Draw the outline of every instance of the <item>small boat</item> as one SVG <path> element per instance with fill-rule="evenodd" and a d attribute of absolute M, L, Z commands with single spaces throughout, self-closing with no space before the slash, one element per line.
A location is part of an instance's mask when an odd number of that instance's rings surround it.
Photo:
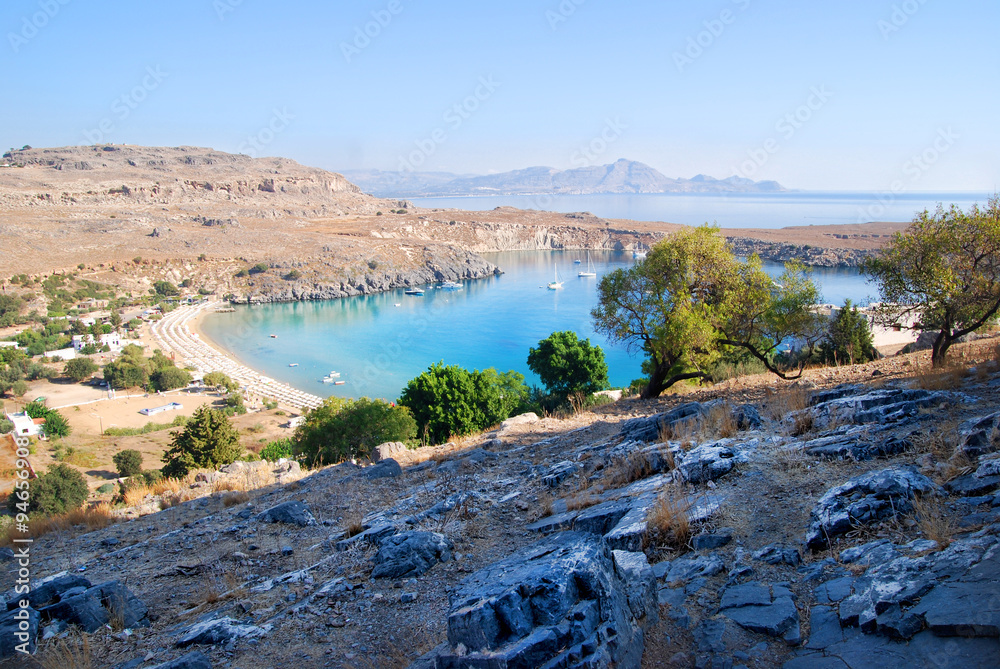
<path fill-rule="evenodd" d="M 643 250 L 638 250 L 633 252 L 633 259 L 645 259 L 647 256 L 647 252 Z"/>
<path fill-rule="evenodd" d="M 403 305 L 400 303 L 394 303 L 394 307 L 400 307 Z"/>
<path fill-rule="evenodd" d="M 409 289 L 405 291 L 405 295 L 410 296 L 423 296 L 425 292 L 421 289 Z"/>
<path fill-rule="evenodd" d="M 321 379 L 321 383 L 328 384 L 332 384 L 334 381 L 334 379 L 330 377 L 323 377 L 325 378 Z"/>
<path fill-rule="evenodd" d="M 580 259 L 576 259 L 572 262 L 574 262 L 574 264 L 582 264 L 582 261 Z"/>
<path fill-rule="evenodd" d="M 587 270 L 578 272 L 578 277 L 596 277 L 597 275 L 596 271 L 594 271 L 589 252 L 588 251 L 587 258 Z"/>
<path fill-rule="evenodd" d="M 290 363 L 289 362 L 288 367 L 295 367 L 299 366 L 299 363 Z"/>
<path fill-rule="evenodd" d="M 328 375 L 331 378 L 339 378 L 341 375 L 341 373 L 336 371 L 330 371 Z"/>
<path fill-rule="evenodd" d="M 339 380 L 334 382 L 334 385 L 344 385 L 346 382 L 342 380 Z"/>
<path fill-rule="evenodd" d="M 275 339 L 277 338 L 277 336 L 276 334 L 272 334 L 271 333 L 270 338 Z"/>
<path fill-rule="evenodd" d="M 457 282 L 451 281 L 446 281 L 441 284 L 440 288 L 446 290 L 460 290 L 463 288 L 462 284 Z"/>
<path fill-rule="evenodd" d="M 557 290 L 563 288 L 563 282 L 559 281 L 557 271 L 554 267 L 554 281 L 547 284 L 547 288 L 550 290 Z"/>

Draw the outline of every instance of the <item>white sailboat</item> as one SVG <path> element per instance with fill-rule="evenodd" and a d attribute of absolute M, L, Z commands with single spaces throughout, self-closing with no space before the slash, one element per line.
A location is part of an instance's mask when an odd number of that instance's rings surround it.
<path fill-rule="evenodd" d="M 587 257 L 587 270 L 578 272 L 578 277 L 596 277 L 597 275 L 596 271 L 595 271 L 591 261 L 590 255 L 588 250 Z"/>
<path fill-rule="evenodd" d="M 547 288 L 550 290 L 557 290 L 563 288 L 563 282 L 558 279 L 557 269 L 554 267 L 554 281 L 547 284 Z"/>

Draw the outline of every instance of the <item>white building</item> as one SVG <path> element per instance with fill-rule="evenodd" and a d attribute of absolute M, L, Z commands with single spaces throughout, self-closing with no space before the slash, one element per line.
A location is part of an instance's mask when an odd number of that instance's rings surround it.
<path fill-rule="evenodd" d="M 74 349 L 78 352 L 88 345 L 94 345 L 100 348 L 106 345 L 113 351 L 121 350 L 122 346 L 120 336 L 116 331 L 108 334 L 103 334 L 96 338 L 92 334 L 74 335 L 72 339 Z"/>
<path fill-rule="evenodd" d="M 44 422 L 44 418 L 33 419 L 25 412 L 11 414 L 6 414 L 7 419 L 13 423 L 14 427 L 14 434 L 17 436 L 39 436 Z"/>

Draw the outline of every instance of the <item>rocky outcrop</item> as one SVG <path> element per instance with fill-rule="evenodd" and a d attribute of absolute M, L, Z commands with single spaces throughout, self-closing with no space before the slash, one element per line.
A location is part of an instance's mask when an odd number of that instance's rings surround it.
<path fill-rule="evenodd" d="M 726 237 L 736 255 L 746 257 L 756 253 L 762 260 L 783 263 L 795 260 L 810 266 L 827 267 L 859 267 L 866 258 L 874 256 L 878 251 L 865 249 L 835 248 L 772 242 L 743 237 Z"/>
<path fill-rule="evenodd" d="M 643 553 L 610 552 L 595 535 L 571 532 L 550 536 L 466 578 L 452 596 L 448 620 L 448 640 L 412 666 L 457 669 L 464 667 L 638 667 L 643 650 L 643 629 L 658 618 L 654 577 Z"/>
<path fill-rule="evenodd" d="M 443 535 L 435 532 L 406 532 L 387 537 L 381 541 L 378 552 L 374 558 L 375 567 L 372 573 L 372 578 L 402 578 L 419 577 L 436 564 L 450 561 L 453 543 Z"/>

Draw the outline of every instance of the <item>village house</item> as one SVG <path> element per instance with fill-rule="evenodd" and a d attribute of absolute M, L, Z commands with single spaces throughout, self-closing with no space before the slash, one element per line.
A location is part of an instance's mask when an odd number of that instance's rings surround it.
<path fill-rule="evenodd" d="M 7 413 L 6 417 L 14 426 L 14 434 L 18 436 L 40 436 L 45 420 L 44 418 L 33 419 L 25 412 L 19 413 Z"/>
<path fill-rule="evenodd" d="M 94 345 L 100 348 L 106 345 L 113 351 L 121 350 L 122 347 L 120 335 L 116 332 L 105 334 L 96 337 L 92 334 L 74 335 L 72 339 L 73 348 L 78 352 L 88 345 Z"/>

